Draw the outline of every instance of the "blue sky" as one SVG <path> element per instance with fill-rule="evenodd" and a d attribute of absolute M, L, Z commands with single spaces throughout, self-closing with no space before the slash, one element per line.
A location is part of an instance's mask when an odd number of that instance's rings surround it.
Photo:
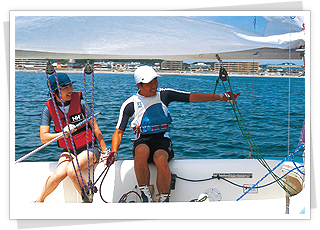
<path fill-rule="evenodd" d="M 214 21 L 220 23 L 225 24 L 244 29 L 257 32 L 259 33 L 263 33 L 263 31 L 267 23 L 267 22 L 263 17 L 259 16 L 227 16 L 207 17 L 202 17 L 204 16 L 200 17 L 206 19 L 211 20 L 209 19 L 214 18 Z M 256 18 L 256 27 L 254 30 L 254 22 Z"/>

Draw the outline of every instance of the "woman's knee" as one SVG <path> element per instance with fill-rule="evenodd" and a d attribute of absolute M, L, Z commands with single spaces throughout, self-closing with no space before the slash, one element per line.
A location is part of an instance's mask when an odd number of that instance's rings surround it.
<path fill-rule="evenodd" d="M 74 169 L 72 165 L 70 167 L 70 164 L 67 168 L 67 176 L 72 180 L 76 178 L 76 174 Z"/>
<path fill-rule="evenodd" d="M 67 173 L 58 171 L 57 171 L 49 178 L 52 180 L 61 182 L 63 180 L 67 177 Z"/>

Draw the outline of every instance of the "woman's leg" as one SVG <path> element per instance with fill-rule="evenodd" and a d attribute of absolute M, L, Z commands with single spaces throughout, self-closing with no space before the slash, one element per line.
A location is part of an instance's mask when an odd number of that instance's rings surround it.
<path fill-rule="evenodd" d="M 67 174 L 67 167 L 70 162 L 70 158 L 68 154 L 69 153 L 62 153 L 59 160 L 57 167 L 55 171 L 47 180 L 38 199 L 35 201 L 40 202 L 44 202 L 45 198 L 49 195 L 56 189 L 60 182 L 66 178 Z"/>
<path fill-rule="evenodd" d="M 85 187 L 87 184 L 86 179 L 82 177 L 82 179 L 81 179 L 79 171 L 79 167 L 80 165 L 80 170 L 83 171 L 87 169 L 88 169 L 88 161 L 87 150 L 82 151 L 77 157 L 79 164 L 79 166 L 78 165 L 75 157 L 73 160 L 74 166 L 73 168 L 73 164 L 70 161 L 67 167 L 67 174 L 68 176 L 72 181 L 75 187 L 79 194 L 81 194 L 81 189 L 80 191 L 79 183 L 80 182 L 81 187 L 82 187 L 84 182 Z M 94 155 L 92 152 L 89 152 L 89 157 L 90 167 L 92 166 L 93 162 L 93 156 L 94 158 L 94 163 L 96 159 Z M 75 167 L 76 171 L 76 173 L 74 169 Z M 79 180 L 80 181 L 78 183 L 78 178 Z"/>

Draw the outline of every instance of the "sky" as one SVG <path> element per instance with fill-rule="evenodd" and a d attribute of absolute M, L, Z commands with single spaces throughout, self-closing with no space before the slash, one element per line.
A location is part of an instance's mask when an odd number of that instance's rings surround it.
<path fill-rule="evenodd" d="M 236 27 L 248 30 L 257 32 L 262 34 L 267 23 L 267 22 L 263 17 L 259 16 L 236 16 L 238 17 L 232 16 L 223 16 L 219 17 L 214 17 L 216 22 L 224 24 L 227 24 Z M 202 17 L 202 18 L 210 20 L 213 17 Z M 254 20 L 255 22 L 255 27 L 254 24 Z"/>

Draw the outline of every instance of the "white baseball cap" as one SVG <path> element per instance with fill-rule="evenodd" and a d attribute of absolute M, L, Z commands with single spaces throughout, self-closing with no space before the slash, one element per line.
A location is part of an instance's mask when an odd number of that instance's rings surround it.
<path fill-rule="evenodd" d="M 137 68 L 134 73 L 135 82 L 138 83 L 147 83 L 151 82 L 154 78 L 159 77 L 161 76 L 159 75 L 158 75 L 152 67 L 148 66 L 141 66 Z"/>

